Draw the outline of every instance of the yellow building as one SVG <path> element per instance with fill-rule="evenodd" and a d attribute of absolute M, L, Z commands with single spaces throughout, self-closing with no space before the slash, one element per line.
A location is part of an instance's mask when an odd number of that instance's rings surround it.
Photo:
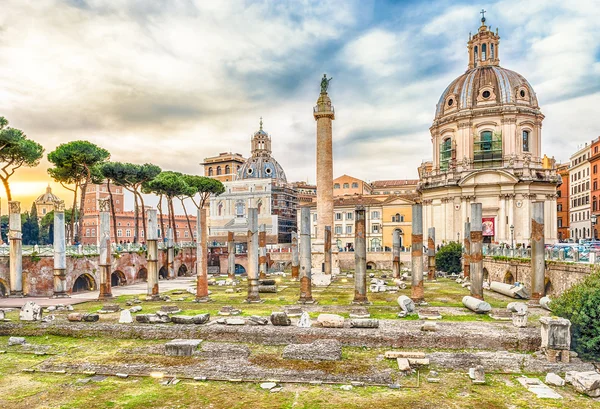
<path fill-rule="evenodd" d="M 414 203 L 408 196 L 402 196 L 390 195 L 382 202 L 382 231 L 383 247 L 392 249 L 393 243 L 393 234 L 395 230 L 400 230 L 400 247 L 408 247 L 411 245 L 412 223 L 412 206 Z"/>
<path fill-rule="evenodd" d="M 348 195 L 370 195 L 372 190 L 371 186 L 367 183 L 359 179 L 358 179 L 345 174 L 333 180 L 333 196 L 336 197 Z"/>

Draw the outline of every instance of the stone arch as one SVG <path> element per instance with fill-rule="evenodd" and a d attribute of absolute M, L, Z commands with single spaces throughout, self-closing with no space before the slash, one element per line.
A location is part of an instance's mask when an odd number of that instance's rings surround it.
<path fill-rule="evenodd" d="M 77 278 L 74 282 L 71 293 L 74 293 L 88 291 L 93 291 L 97 289 L 96 281 L 92 275 L 88 273 L 83 273 L 77 277 Z"/>
<path fill-rule="evenodd" d="M 3 279 L 0 279 L 0 297 L 7 297 L 9 294 L 9 287 L 8 283 Z"/>
<path fill-rule="evenodd" d="M 240 264 L 235 264 L 235 274 L 245 274 L 246 272 L 246 270 L 244 266 Z"/>
<path fill-rule="evenodd" d="M 377 266 L 375 262 L 369 261 L 368 263 L 367 261 L 366 268 L 368 270 L 373 270 L 377 269 Z"/>
<path fill-rule="evenodd" d="M 489 272 L 487 269 L 488 268 L 483 268 L 483 281 L 490 281 L 490 277 Z"/>
<path fill-rule="evenodd" d="M 118 270 L 115 270 L 111 275 L 111 287 L 122 286 L 127 284 L 127 280 L 125 275 L 122 271 Z"/>
<path fill-rule="evenodd" d="M 147 269 L 143 267 L 137 272 L 135 279 L 137 280 L 135 281 L 147 281 L 147 275 L 148 277 Z"/>
<path fill-rule="evenodd" d="M 159 274 L 159 279 L 167 279 L 168 277 L 168 272 L 167 268 L 164 265 L 160 267 Z"/>
<path fill-rule="evenodd" d="M 515 280 L 514 276 L 513 275 L 510 271 L 506 271 L 503 282 L 506 284 L 514 284 Z"/>
<path fill-rule="evenodd" d="M 178 270 L 177 275 L 179 277 L 183 276 L 187 276 L 188 270 L 187 266 L 185 264 L 181 264 L 181 265 Z"/>
<path fill-rule="evenodd" d="M 547 277 L 545 279 L 545 295 L 547 295 L 552 294 L 554 290 L 551 280 Z"/>

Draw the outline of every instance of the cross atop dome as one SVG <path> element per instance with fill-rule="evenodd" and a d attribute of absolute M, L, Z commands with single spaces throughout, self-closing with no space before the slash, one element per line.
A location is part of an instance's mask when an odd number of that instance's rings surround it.
<path fill-rule="evenodd" d="M 481 15 L 482 13 L 482 17 L 481 19 L 482 25 L 484 25 L 486 20 L 485 17 L 486 10 L 482 9 L 480 13 Z"/>

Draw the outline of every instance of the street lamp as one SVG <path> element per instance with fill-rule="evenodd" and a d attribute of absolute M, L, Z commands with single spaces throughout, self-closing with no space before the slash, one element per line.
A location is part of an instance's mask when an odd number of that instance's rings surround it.
<path fill-rule="evenodd" d="M 514 225 L 511 224 L 510 226 L 511 238 L 511 248 L 514 249 Z"/>

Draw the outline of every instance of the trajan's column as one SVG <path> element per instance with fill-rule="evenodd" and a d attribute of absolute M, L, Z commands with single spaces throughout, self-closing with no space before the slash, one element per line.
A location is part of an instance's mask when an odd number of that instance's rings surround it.
<path fill-rule="evenodd" d="M 313 113 L 314 117 L 317 122 L 316 158 L 317 174 L 317 224 L 316 239 L 314 243 L 315 252 L 324 252 L 324 240 L 325 226 L 333 227 L 333 167 L 332 144 L 332 120 L 335 120 L 334 108 L 328 95 L 327 91 L 331 78 L 328 79 L 324 73 L 321 83 L 321 92 Z M 331 262 L 328 266 L 329 271 L 325 271 L 325 274 L 331 274 Z"/>

